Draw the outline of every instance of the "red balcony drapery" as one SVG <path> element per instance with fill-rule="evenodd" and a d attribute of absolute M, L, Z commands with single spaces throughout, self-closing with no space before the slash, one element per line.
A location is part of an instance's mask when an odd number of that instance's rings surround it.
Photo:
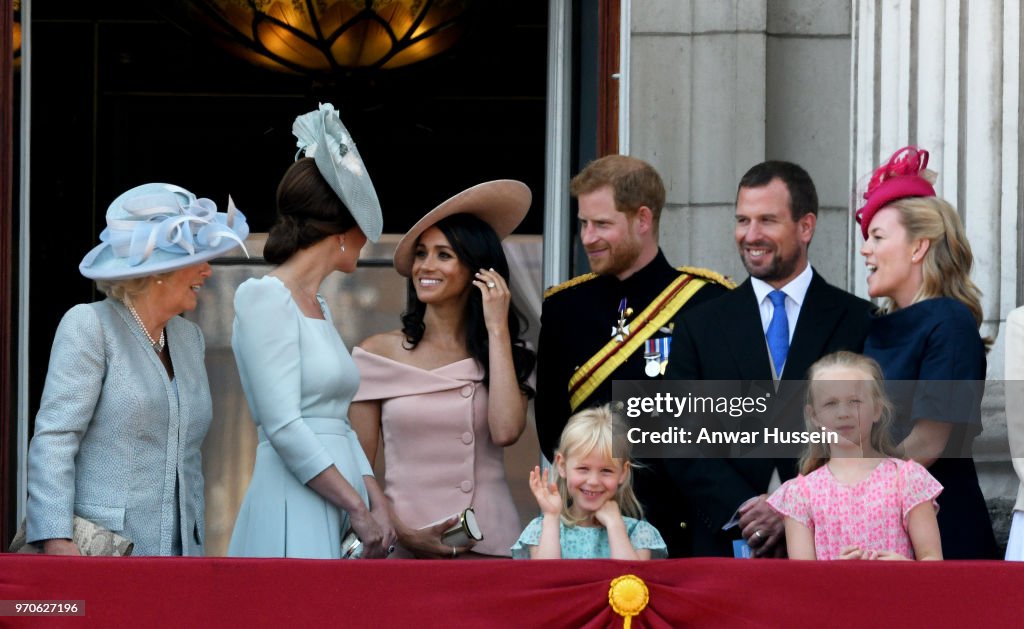
<path fill-rule="evenodd" d="M 1020 622 L 1024 564 L 997 562 L 815 562 L 709 559 L 633 562 L 602 560 L 570 561 L 347 561 L 199 558 L 72 558 L 0 554 L 0 600 L 84 600 L 86 617 L 0 618 L 0 626 L 148 626 L 292 626 L 455 627 L 622 627 L 623 619 L 609 607 L 608 588 L 614 577 L 635 573 L 649 589 L 649 605 L 631 621 L 634 628 L 772 626 L 862 627 L 870 623 L 891 626 L 1017 626 Z"/>

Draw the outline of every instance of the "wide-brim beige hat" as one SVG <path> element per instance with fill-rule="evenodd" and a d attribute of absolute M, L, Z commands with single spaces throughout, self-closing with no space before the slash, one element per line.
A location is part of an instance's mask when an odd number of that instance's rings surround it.
<path fill-rule="evenodd" d="M 462 213 L 474 215 L 490 225 L 502 240 L 512 233 L 521 222 L 529 210 L 533 196 L 528 186 L 520 181 L 506 179 L 486 182 L 474 186 L 448 199 L 429 212 L 414 225 L 399 241 L 394 254 L 394 266 L 398 273 L 406 277 L 411 275 L 416 244 L 421 234 L 445 217 Z"/>

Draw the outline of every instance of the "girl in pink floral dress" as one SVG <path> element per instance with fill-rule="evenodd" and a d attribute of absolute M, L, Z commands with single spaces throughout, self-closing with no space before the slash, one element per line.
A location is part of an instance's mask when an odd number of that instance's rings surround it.
<path fill-rule="evenodd" d="M 849 352 L 838 352 L 821 358 L 810 368 L 805 415 L 809 430 L 827 429 L 836 442 L 828 444 L 811 444 L 801 460 L 800 475 L 782 485 L 769 499 L 769 504 L 785 518 L 786 541 L 790 559 L 827 559 L 942 560 L 935 500 L 943 488 L 918 462 L 900 459 L 890 437 L 891 405 L 884 392 L 881 370 L 875 360 Z"/>

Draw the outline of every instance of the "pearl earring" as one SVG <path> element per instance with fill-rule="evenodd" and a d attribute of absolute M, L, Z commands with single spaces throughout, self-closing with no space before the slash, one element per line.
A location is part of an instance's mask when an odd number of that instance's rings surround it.
<path fill-rule="evenodd" d="M 340 250 L 341 252 L 345 252 L 346 250 L 344 243 L 343 242 L 340 246 Z"/>

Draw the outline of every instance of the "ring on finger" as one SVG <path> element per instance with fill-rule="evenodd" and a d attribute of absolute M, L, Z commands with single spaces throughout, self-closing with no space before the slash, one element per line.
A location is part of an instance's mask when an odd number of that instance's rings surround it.
<path fill-rule="evenodd" d="M 763 532 L 762 534 L 761 530 L 755 530 L 753 534 L 755 538 L 756 537 L 759 538 L 759 539 L 763 537 Z"/>
<path fill-rule="evenodd" d="M 488 281 L 487 284 L 486 283 L 488 289 L 492 289 L 496 287 L 496 283 L 493 281 Z"/>
<path fill-rule="evenodd" d="M 394 552 L 396 547 L 395 546 L 393 543 L 392 545 L 388 546 L 387 551 L 388 556 Z"/>
<path fill-rule="evenodd" d="M 456 548 L 454 546 L 452 547 L 451 548 L 451 552 L 452 550 L 451 557 L 452 559 L 456 558 L 457 554 Z"/>

